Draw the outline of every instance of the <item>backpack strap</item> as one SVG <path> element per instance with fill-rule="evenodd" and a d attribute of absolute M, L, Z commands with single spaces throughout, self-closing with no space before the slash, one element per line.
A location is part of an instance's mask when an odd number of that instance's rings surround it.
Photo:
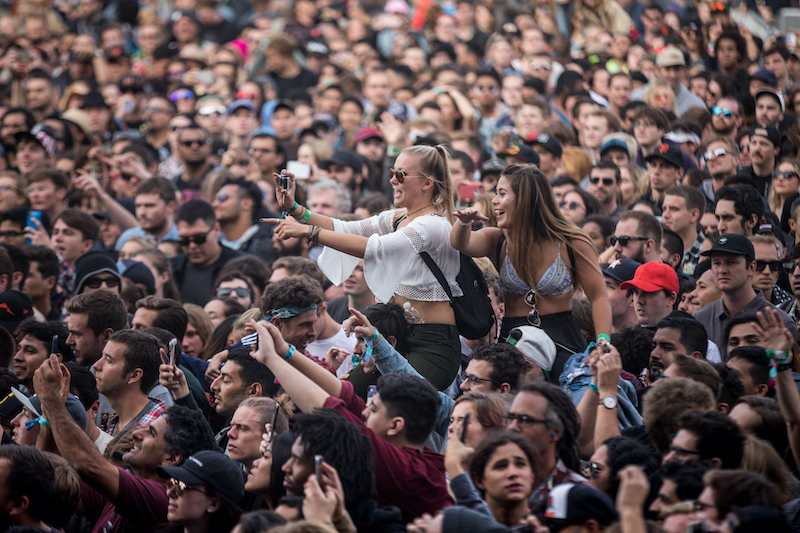
<path fill-rule="evenodd" d="M 570 262 L 570 269 L 572 277 L 573 283 L 573 287 L 575 286 L 577 278 L 576 276 L 577 274 L 576 270 L 575 261 L 574 251 L 571 245 L 571 239 L 568 237 L 566 243 L 568 255 Z"/>
<path fill-rule="evenodd" d="M 452 302 L 453 298 L 449 285 L 444 275 L 438 266 L 432 258 L 427 252 L 423 251 L 418 254 L 423 260 L 434 275 L 441 286 L 447 295 L 450 301 Z"/>

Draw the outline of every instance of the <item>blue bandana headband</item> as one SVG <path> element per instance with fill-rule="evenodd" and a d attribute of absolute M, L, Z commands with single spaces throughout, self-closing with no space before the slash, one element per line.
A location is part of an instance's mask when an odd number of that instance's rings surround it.
<path fill-rule="evenodd" d="M 269 321 L 271 318 L 276 317 L 282 319 L 288 319 L 318 308 L 318 304 L 314 303 L 306 307 L 301 307 L 295 304 L 290 304 L 283 307 L 272 309 L 271 312 L 264 315 L 264 319 Z"/>

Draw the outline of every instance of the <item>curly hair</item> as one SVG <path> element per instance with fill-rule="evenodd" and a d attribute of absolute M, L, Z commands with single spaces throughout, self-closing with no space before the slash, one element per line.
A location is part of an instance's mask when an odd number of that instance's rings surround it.
<path fill-rule="evenodd" d="M 557 457 L 562 460 L 567 468 L 574 471 L 579 471 L 580 467 L 579 453 L 577 445 L 577 439 L 580 432 L 580 419 L 576 409 L 569 396 L 557 385 L 545 382 L 532 382 L 523 386 L 519 392 L 524 393 L 538 394 L 546 399 L 548 403 L 545 415 L 548 428 L 558 431 L 560 435 L 556 448 Z"/>
<path fill-rule="evenodd" d="M 687 411 L 681 415 L 678 429 L 690 432 L 697 437 L 697 450 L 701 460 L 711 460 L 715 458 L 719 459 L 721 463 L 720 467 L 724 469 L 736 469 L 741 462 L 744 451 L 744 445 L 745 437 L 743 432 L 736 422 L 720 412 L 712 411 L 702 413 L 695 411 Z"/>
<path fill-rule="evenodd" d="M 306 274 L 301 274 L 282 279 L 268 285 L 263 292 L 260 308 L 263 314 L 270 314 L 272 310 L 291 304 L 303 307 L 307 307 L 313 304 L 321 304 L 324 300 L 322 288 L 316 280 Z"/>
<path fill-rule="evenodd" d="M 660 465 L 649 449 L 639 442 L 633 439 L 626 437 L 612 437 L 603 442 L 607 449 L 607 463 L 609 471 L 609 476 L 610 484 L 607 493 L 612 499 L 615 499 L 618 491 L 620 482 L 617 474 L 624 467 L 631 464 L 636 464 L 642 467 L 646 475 L 650 475 L 658 470 Z"/>
<path fill-rule="evenodd" d="M 710 411 L 716 407 L 716 401 L 710 389 L 701 383 L 685 378 L 672 378 L 667 380 L 659 380 L 652 387 L 647 396 L 643 411 L 643 416 L 645 428 L 657 450 L 664 456 L 668 453 L 671 440 L 670 435 L 678 430 L 681 413 L 692 410 Z"/>
<path fill-rule="evenodd" d="M 206 450 L 221 451 L 216 443 L 210 426 L 201 411 L 178 405 L 174 405 L 165 411 L 162 416 L 166 417 L 167 428 L 164 434 L 167 453 L 180 453 L 184 460 L 198 452 Z"/>
<path fill-rule="evenodd" d="M 624 370 L 636 376 L 641 375 L 642 371 L 648 367 L 650 354 L 652 347 L 653 331 L 639 326 L 635 326 L 612 334 L 611 339 L 612 344 L 618 349 Z"/>
<path fill-rule="evenodd" d="M 507 343 L 481 345 L 472 352 L 471 360 L 485 361 L 491 365 L 491 371 L 489 375 L 493 387 L 498 388 L 504 383 L 508 383 L 513 393 L 517 391 L 521 377 L 529 370 L 531 364 L 526 356 L 517 348 Z"/>

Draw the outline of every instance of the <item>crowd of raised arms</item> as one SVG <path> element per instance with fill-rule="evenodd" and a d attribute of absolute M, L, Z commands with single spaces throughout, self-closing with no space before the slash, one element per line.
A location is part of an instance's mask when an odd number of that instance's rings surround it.
<path fill-rule="evenodd" d="M 653 533 L 800 533 L 800 0 L 9 0 L 0 9 L 0 533 Z"/>

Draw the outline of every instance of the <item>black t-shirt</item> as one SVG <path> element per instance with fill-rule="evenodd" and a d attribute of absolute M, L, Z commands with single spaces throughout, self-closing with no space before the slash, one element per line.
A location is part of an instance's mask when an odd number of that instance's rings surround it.
<path fill-rule="evenodd" d="M 213 287 L 214 267 L 213 263 L 205 267 L 201 268 L 196 267 L 193 263 L 187 261 L 185 268 L 183 283 L 180 289 L 182 301 L 185 303 L 194 303 L 204 307 L 207 302 L 214 297 L 214 291 Z"/>
<path fill-rule="evenodd" d="M 318 81 L 318 75 L 317 75 L 302 67 L 300 73 L 295 77 L 290 79 L 282 78 L 278 74 L 274 73 L 271 74 L 277 85 L 279 98 L 286 98 L 288 94 L 294 90 L 301 89 L 306 89 L 316 85 Z"/>

